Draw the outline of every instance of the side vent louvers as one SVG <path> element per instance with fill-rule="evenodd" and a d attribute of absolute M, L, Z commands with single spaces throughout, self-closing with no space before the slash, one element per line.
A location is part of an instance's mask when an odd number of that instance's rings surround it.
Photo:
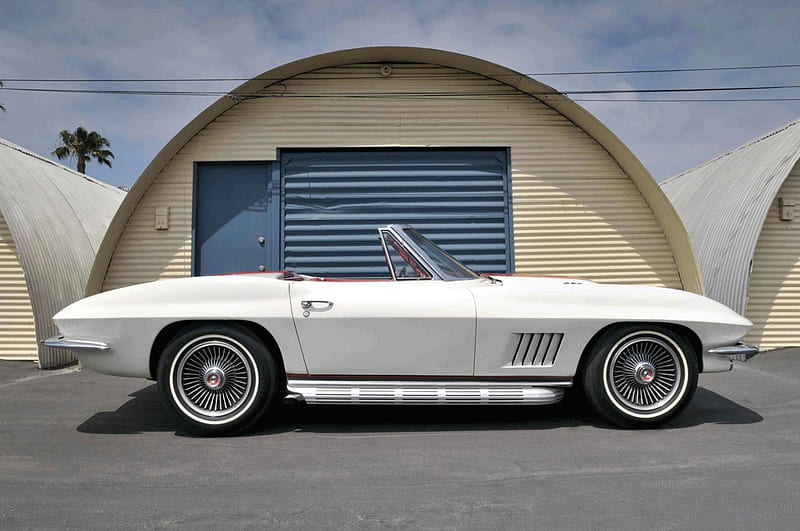
<path fill-rule="evenodd" d="M 511 364 L 513 366 L 552 366 L 555 362 L 560 347 L 563 339 L 563 333 L 522 333 L 514 335 L 519 336 Z"/>

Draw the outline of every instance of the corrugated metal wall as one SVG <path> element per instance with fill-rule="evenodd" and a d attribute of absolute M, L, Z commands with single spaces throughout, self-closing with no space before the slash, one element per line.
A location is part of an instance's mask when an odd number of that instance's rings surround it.
<path fill-rule="evenodd" d="M 106 272 L 103 290 L 156 279 L 190 275 L 192 174 L 194 161 L 275 160 L 277 148 L 418 146 L 510 148 L 516 272 L 576 275 L 604 282 L 638 283 L 681 288 L 677 267 L 663 231 L 635 185 L 603 147 L 559 113 L 534 98 L 497 81 L 460 70 L 425 64 L 394 64 L 391 77 L 380 77 L 378 64 L 362 64 L 321 69 L 283 81 L 264 92 L 276 96 L 246 100 L 228 110 L 193 137 L 164 168 L 145 193 L 120 236 Z M 154 231 L 154 208 L 170 205 L 170 230 Z M 352 97 L 361 91 L 367 97 Z"/>
<path fill-rule="evenodd" d="M 0 139 L 0 209 L 13 236 L 19 261 L 24 271 L 36 330 L 36 338 L 40 341 L 58 333 L 51 316 L 83 296 L 93 260 L 106 228 L 124 196 L 123 192 L 112 186 L 94 180 L 8 142 Z M 46 368 L 56 367 L 74 361 L 72 354 L 65 349 L 54 349 L 39 345 L 39 367 Z"/>
<path fill-rule="evenodd" d="M 284 267 L 296 272 L 321 276 L 384 277 L 389 276 L 376 227 L 393 223 L 412 224 L 424 234 L 475 271 L 505 273 L 510 271 L 510 257 L 507 251 L 507 203 L 505 189 L 507 166 L 506 150 L 447 150 L 317 151 L 285 152 L 281 153 L 284 194 Z"/>
<path fill-rule="evenodd" d="M 23 270 L 18 258 L 15 244 L 10 231 L 0 211 L 0 359 L 23 360 L 37 360 L 37 346 L 33 313 Z"/>
<path fill-rule="evenodd" d="M 781 187 L 769 210 L 756 246 L 750 278 L 750 288 L 746 314 L 755 326 L 748 336 L 747 341 L 766 349 L 800 345 L 800 163 L 793 168 Z M 791 221 L 781 221 L 779 214 L 779 198 L 790 199 L 796 201 L 796 218 Z"/>
<path fill-rule="evenodd" d="M 787 175 L 798 159 L 800 140 L 800 119 L 784 126 L 718 157 L 664 181 L 661 186 L 680 216 L 691 239 L 702 274 L 707 296 L 728 306 L 738 313 L 745 313 L 749 286 L 748 275 L 767 210 Z"/>

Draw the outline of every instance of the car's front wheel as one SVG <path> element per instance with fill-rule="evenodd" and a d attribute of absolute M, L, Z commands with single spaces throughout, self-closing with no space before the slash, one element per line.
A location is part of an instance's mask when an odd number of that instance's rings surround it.
<path fill-rule="evenodd" d="M 696 354 L 691 344 L 683 335 L 664 327 L 652 325 L 648 326 L 626 326 L 615 329 L 603 335 L 588 354 L 589 358 L 584 368 L 582 382 L 588 399 L 598 413 L 615 424 L 625 427 L 643 427 L 659 425 L 678 415 L 688 404 L 696 390 L 699 370 Z"/>
<path fill-rule="evenodd" d="M 165 404 L 186 431 L 203 436 L 230 435 L 244 430 L 259 420 L 271 403 L 276 387 L 276 366 L 271 354 L 259 339 L 244 327 L 232 324 L 208 324 L 191 328 L 178 335 L 168 343 L 159 361 L 157 378 L 160 391 Z"/>

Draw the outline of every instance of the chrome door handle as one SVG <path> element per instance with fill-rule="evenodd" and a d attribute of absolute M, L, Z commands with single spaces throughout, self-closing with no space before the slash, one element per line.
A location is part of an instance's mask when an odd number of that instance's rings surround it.
<path fill-rule="evenodd" d="M 332 307 L 333 303 L 329 301 L 315 300 L 305 300 L 300 302 L 303 309 L 311 309 L 316 304 L 325 305 L 323 309 L 328 309 Z"/>

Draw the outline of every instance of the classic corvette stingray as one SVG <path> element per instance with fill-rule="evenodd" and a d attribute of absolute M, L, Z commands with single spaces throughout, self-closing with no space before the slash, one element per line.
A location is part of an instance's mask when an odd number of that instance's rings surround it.
<path fill-rule="evenodd" d="M 611 422 L 626 427 L 645 427 L 663 423 L 683 410 L 694 395 L 699 373 L 731 370 L 734 359 L 745 360 L 758 352 L 740 342 L 753 323 L 724 306 L 701 296 L 664 288 L 597 284 L 576 278 L 476 274 L 409 226 L 391 225 L 378 230 L 390 278 L 361 280 L 310 277 L 285 271 L 166 280 L 128 287 L 92 296 L 70 305 L 53 317 L 62 335 L 44 341 L 47 346 L 72 349 L 84 366 L 106 374 L 156 379 L 165 404 L 185 430 L 202 435 L 230 434 L 250 428 L 278 399 L 304 401 L 310 404 L 549 404 L 561 400 L 567 387 L 580 386 L 597 412 Z"/>

